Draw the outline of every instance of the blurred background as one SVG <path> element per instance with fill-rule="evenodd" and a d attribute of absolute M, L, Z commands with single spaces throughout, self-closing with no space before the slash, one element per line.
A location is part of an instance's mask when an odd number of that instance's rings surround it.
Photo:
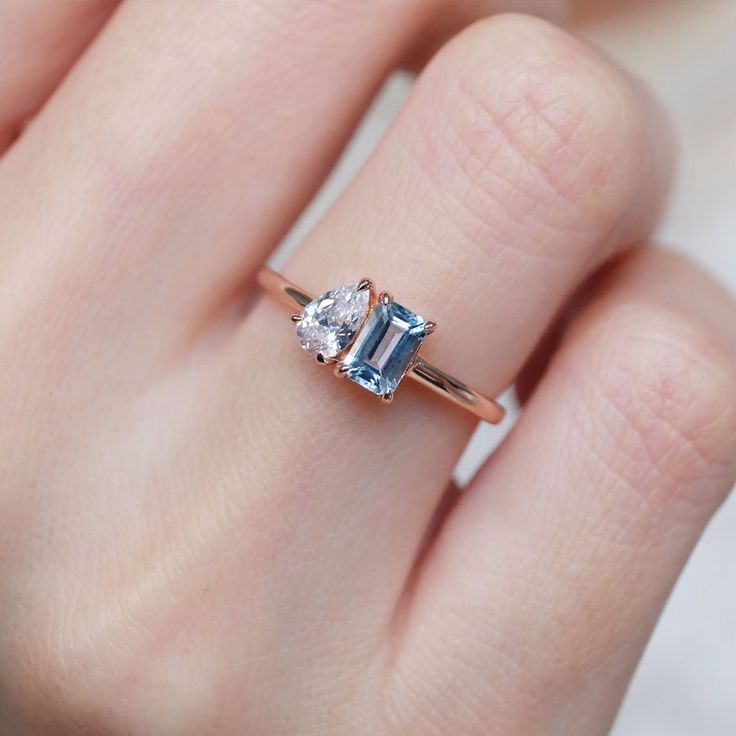
<path fill-rule="evenodd" d="M 657 233 L 658 239 L 687 253 L 718 276 L 736 292 L 736 0 L 585 0 L 571 7 L 567 23 L 577 32 L 650 84 L 671 114 L 680 140 L 679 170 L 669 209 Z M 736 736 L 736 494 L 722 508 L 707 531 L 676 588 L 640 666 L 613 731 L 613 736 Z M 371 151 L 403 103 L 412 83 L 408 75 L 397 75 L 385 86 L 326 186 L 287 239 L 276 260 L 280 264 L 349 181 Z M 511 425 L 507 421 L 502 428 L 480 427 L 457 469 L 458 482 L 465 483 Z M 518 9 L 549 13 L 558 0 L 519 1 Z M 513 0 L 506 6 L 516 9 Z"/>

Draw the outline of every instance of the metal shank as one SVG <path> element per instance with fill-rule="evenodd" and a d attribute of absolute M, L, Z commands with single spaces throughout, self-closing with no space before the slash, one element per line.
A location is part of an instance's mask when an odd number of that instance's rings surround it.
<path fill-rule="evenodd" d="M 470 386 L 429 363 L 422 356 L 417 356 L 407 376 L 490 423 L 499 423 L 504 415 L 504 409 L 494 400 L 485 396 Z M 261 286 L 286 306 L 292 308 L 296 305 L 303 307 L 314 299 L 312 295 L 289 281 L 278 273 L 268 268 L 262 268 L 258 274 L 258 281 Z"/>

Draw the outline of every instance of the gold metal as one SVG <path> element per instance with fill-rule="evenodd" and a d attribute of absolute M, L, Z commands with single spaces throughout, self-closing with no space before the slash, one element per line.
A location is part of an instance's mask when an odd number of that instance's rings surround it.
<path fill-rule="evenodd" d="M 384 403 L 389 404 L 393 401 L 394 397 L 394 392 L 392 391 L 387 391 L 381 398 L 381 399 Z"/>
<path fill-rule="evenodd" d="M 485 396 L 472 387 L 441 370 L 418 355 L 407 372 L 407 376 L 486 421 L 495 424 L 503 419 L 505 409 L 494 400 Z M 261 286 L 286 306 L 293 308 L 295 304 L 304 308 L 314 297 L 271 269 L 263 268 L 258 272 L 258 280 Z M 393 299 L 388 292 L 381 292 L 378 297 L 379 303 L 386 304 Z M 335 375 L 344 376 L 346 369 L 339 362 L 334 369 Z M 362 279 L 359 283 L 359 289 L 364 281 L 369 283 L 362 287 L 374 290 L 373 282 L 368 279 Z M 393 391 L 380 398 L 388 404 L 393 400 Z M 429 327 L 427 335 L 436 329 L 436 324 L 430 321 L 425 324 Z M 329 362 L 322 356 L 318 356 L 317 361 L 324 363 Z"/>
<path fill-rule="evenodd" d="M 486 421 L 495 424 L 502 420 L 505 412 L 504 408 L 494 400 L 485 396 L 470 386 L 450 375 L 426 361 L 421 356 L 417 356 L 407 376 L 436 392 L 445 398 L 470 411 Z"/>
<path fill-rule="evenodd" d="M 371 291 L 374 287 L 373 281 L 367 277 L 360 280 L 358 284 L 358 290 L 362 291 L 367 289 Z"/>
<path fill-rule="evenodd" d="M 425 322 L 425 334 L 428 335 L 432 334 L 436 329 L 437 325 L 435 322 L 430 320 Z"/>
<path fill-rule="evenodd" d="M 299 323 L 302 319 L 302 315 L 300 314 L 292 314 L 291 317 L 291 321 L 295 323 Z"/>

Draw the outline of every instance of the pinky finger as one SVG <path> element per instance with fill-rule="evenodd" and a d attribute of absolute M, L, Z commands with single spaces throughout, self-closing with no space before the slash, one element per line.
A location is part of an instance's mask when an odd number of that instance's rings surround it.
<path fill-rule="evenodd" d="M 413 596 L 407 603 L 404 634 L 396 668 L 413 701 L 439 718 L 452 710 L 465 714 L 466 726 L 452 733 L 481 734 L 492 717 L 500 734 L 605 734 L 652 628 L 679 573 L 706 524 L 734 482 L 736 474 L 736 305 L 712 280 L 681 259 L 659 250 L 636 251 L 610 268 L 571 323 L 512 434 L 451 511 L 421 567 Z M 421 656 L 426 642 L 432 642 L 433 658 Z M 444 663 L 435 671 L 431 661 Z"/>

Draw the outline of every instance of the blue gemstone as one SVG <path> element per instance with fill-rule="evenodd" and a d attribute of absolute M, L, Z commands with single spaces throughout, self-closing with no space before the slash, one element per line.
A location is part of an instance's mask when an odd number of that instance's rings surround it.
<path fill-rule="evenodd" d="M 385 305 L 380 303 L 374 307 L 354 342 L 343 362 L 348 378 L 375 394 L 382 395 L 394 391 L 407 371 L 426 334 L 424 319 L 410 310 L 392 301 Z"/>

